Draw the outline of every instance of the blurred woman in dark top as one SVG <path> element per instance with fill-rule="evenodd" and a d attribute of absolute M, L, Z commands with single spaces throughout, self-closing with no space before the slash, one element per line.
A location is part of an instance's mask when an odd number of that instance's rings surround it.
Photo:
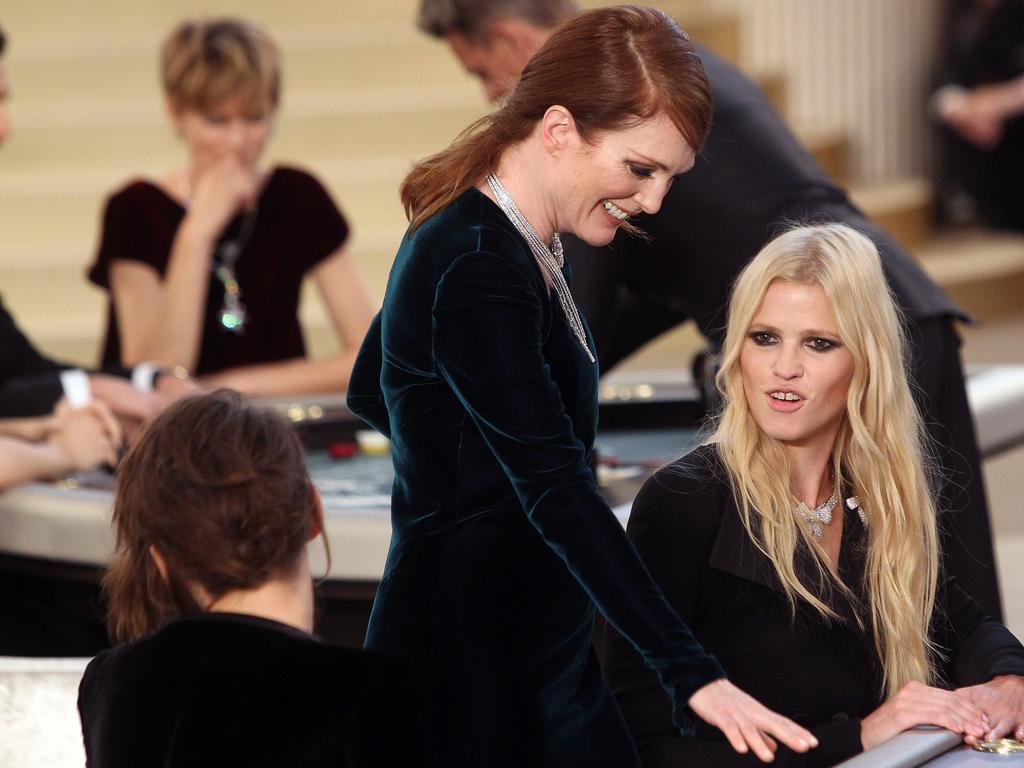
<path fill-rule="evenodd" d="M 719 387 L 726 401 L 711 442 L 654 474 L 637 497 L 629 521 L 629 536 L 674 608 L 741 687 L 813 731 L 819 748 L 803 755 L 779 748 L 777 764 L 829 766 L 916 725 L 939 725 L 974 739 L 1024 733 L 1024 648 L 1005 628 L 990 619 L 954 582 L 941 577 L 933 499 L 920 419 L 907 383 L 901 322 L 884 279 L 877 251 L 869 239 L 842 224 L 794 229 L 768 244 L 741 274 L 732 293 Z M 653 678 L 625 642 L 610 636 L 608 675 L 646 766 L 745 765 L 715 730 L 699 724 L 695 738 L 680 738 Z M 939 685 L 976 686 L 952 692 Z"/>
<path fill-rule="evenodd" d="M 188 163 L 159 180 L 134 180 L 107 199 L 99 251 L 88 277 L 111 292 L 103 363 L 132 366 L 144 361 L 183 368 L 210 385 L 222 385 L 253 394 L 331 391 L 345 388 L 354 357 L 372 316 L 374 307 L 345 247 L 350 227 L 320 182 L 304 171 L 284 166 L 265 168 L 259 162 L 273 128 L 280 99 L 279 51 L 263 31 L 247 21 L 224 19 L 184 22 L 169 36 L 162 51 L 161 74 L 170 122 L 187 147 Z M 314 278 L 343 351 L 322 359 L 308 360 L 297 312 L 304 277 Z"/>
<path fill-rule="evenodd" d="M 222 390 L 180 401 L 158 415 L 120 465 L 113 518 L 118 544 L 104 583 L 109 603 L 109 626 L 116 639 L 129 642 L 102 653 L 89 664 L 80 686 L 79 705 L 89 766 L 387 766 L 412 764 L 410 734 L 415 713 L 402 664 L 379 654 L 327 645 L 313 636 L 313 587 L 305 545 L 323 530 L 322 506 L 307 474 L 302 447 L 293 431 L 276 412 L 249 404 L 236 393 Z"/>

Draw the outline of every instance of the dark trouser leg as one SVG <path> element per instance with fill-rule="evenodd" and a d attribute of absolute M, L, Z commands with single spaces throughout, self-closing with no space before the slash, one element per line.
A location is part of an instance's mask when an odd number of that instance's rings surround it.
<path fill-rule="evenodd" d="M 1003 620 L 989 513 L 974 425 L 967 401 L 963 371 L 960 359 L 960 340 L 949 317 L 940 317 L 911 322 L 909 328 L 911 347 L 911 372 L 916 388 L 914 393 L 923 416 L 942 475 L 940 479 L 939 523 L 945 566 L 964 590 L 978 601 L 994 619 Z"/>

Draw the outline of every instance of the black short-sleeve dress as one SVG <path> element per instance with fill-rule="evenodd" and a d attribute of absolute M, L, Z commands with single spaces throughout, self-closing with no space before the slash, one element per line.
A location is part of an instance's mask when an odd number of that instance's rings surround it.
<path fill-rule="evenodd" d="M 236 270 L 242 301 L 247 309 L 247 322 L 242 334 L 226 329 L 218 317 L 224 301 L 224 286 L 211 269 L 199 353 L 194 375 L 202 375 L 240 366 L 281 361 L 305 355 L 305 346 L 297 314 L 302 281 L 306 273 L 343 245 L 349 234 L 348 224 L 322 184 L 307 172 L 287 167 L 276 167 L 269 173 L 253 211 L 235 216 L 220 236 L 218 245 L 240 238 L 244 241 Z M 139 179 L 109 197 L 103 216 L 101 241 L 95 261 L 87 274 L 92 282 L 108 290 L 110 265 L 114 260 L 132 260 L 151 266 L 162 278 L 166 273 L 175 236 L 187 210 L 158 186 Z M 102 365 L 121 365 L 121 348 L 114 301 L 111 295 L 108 312 L 107 331 L 101 361 Z"/>

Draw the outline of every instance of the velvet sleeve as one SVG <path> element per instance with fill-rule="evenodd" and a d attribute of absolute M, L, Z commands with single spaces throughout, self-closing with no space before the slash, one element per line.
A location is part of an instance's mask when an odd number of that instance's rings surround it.
<path fill-rule="evenodd" d="M 468 413 L 508 477 L 528 517 L 606 617 L 640 652 L 672 697 L 677 727 L 693 728 L 685 712 L 687 699 L 700 687 L 724 675 L 718 661 L 706 655 L 654 584 L 611 510 L 599 496 L 584 446 L 576 436 L 543 354 L 544 299 L 539 278 L 499 255 L 476 251 L 453 261 L 438 283 L 433 309 L 432 340 L 435 365 Z"/>
<path fill-rule="evenodd" d="M 390 421 L 380 382 L 383 361 L 382 352 L 381 317 L 379 311 L 374 318 L 365 336 L 351 372 L 346 399 L 348 408 L 372 427 L 387 437 L 391 436 Z"/>
<path fill-rule="evenodd" d="M 627 534 L 669 602 L 683 621 L 692 624 L 720 523 L 722 499 L 716 490 L 722 486 L 713 476 L 712 468 L 695 454 L 649 478 L 634 501 Z M 687 766 L 763 766 L 756 756 L 737 753 L 726 740 L 681 736 L 673 726 L 670 706 L 652 673 L 642 664 L 634 651 L 611 631 L 607 639 L 608 658 L 604 668 L 646 768 L 683 768 Z M 859 719 L 842 718 L 810 729 L 818 739 L 820 746 L 806 753 L 797 753 L 782 746 L 777 750 L 773 766 L 828 767 L 862 751 Z"/>

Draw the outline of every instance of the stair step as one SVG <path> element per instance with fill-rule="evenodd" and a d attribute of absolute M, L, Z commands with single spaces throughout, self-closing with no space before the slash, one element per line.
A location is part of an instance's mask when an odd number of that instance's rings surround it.
<path fill-rule="evenodd" d="M 1024 305 L 1024 234 L 971 229 L 938 233 L 932 241 L 914 251 L 929 274 L 949 291 L 952 297 L 978 320 L 990 320 L 1010 314 L 1019 314 Z"/>
<path fill-rule="evenodd" d="M 446 147 L 469 123 L 486 113 L 486 105 L 469 88 L 399 86 L 383 88 L 357 88 L 297 93 L 283 110 L 269 148 L 280 156 L 303 157 L 314 147 L 320 156 L 362 157 L 383 152 L 415 159 Z M 158 100 L 147 103 L 130 101 L 95 107 L 80 103 L 48 105 L 23 110 L 15 117 L 17 130 L 4 150 L 4 168 L 16 172 L 105 167 L 147 168 L 181 159 L 181 147 L 161 114 Z"/>
<path fill-rule="evenodd" d="M 920 179 L 905 179 L 900 181 L 874 185 L 853 186 L 849 191 L 852 200 L 875 222 L 888 231 L 906 248 L 913 250 L 929 241 L 931 226 L 931 205 L 932 195 L 929 183 Z"/>
<path fill-rule="evenodd" d="M 738 66 L 741 64 L 741 47 L 740 22 L 738 14 L 711 9 L 699 3 L 658 3 L 666 13 L 672 16 L 692 40 L 705 46 L 727 61 Z"/>
<path fill-rule="evenodd" d="M 848 137 L 840 132 L 818 131 L 810 131 L 804 132 L 798 131 L 798 135 L 801 141 L 831 178 L 844 187 L 849 187 L 851 146 Z"/>
<path fill-rule="evenodd" d="M 282 69 L 284 76 L 284 100 L 286 104 L 295 92 L 340 87 L 447 84 L 456 88 L 467 85 L 471 79 L 443 44 L 416 32 L 411 25 L 375 26 L 356 39 L 342 24 L 320 29 L 293 28 L 293 35 L 274 35 L 282 42 Z M 87 46 L 63 51 L 26 51 L 20 43 L 6 55 L 8 75 L 16 87 L 17 107 L 50 102 L 61 103 L 71 95 L 88 94 L 90 102 L 99 105 L 128 98 L 160 99 L 158 40 L 148 41 L 142 43 L 135 40 L 116 42 L 93 49 Z"/>

